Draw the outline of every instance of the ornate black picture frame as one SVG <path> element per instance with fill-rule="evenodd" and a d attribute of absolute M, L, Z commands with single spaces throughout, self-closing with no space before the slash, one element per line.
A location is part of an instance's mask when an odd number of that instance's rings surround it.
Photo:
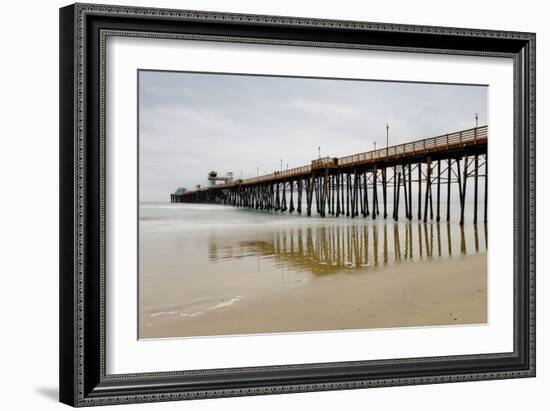
<path fill-rule="evenodd" d="M 527 377 L 535 377 L 535 34 L 531 33 L 297 18 L 83 4 L 74 4 L 60 10 L 60 317 L 60 401 L 75 406 L 82 406 L 313 391 Z M 511 58 L 514 65 L 514 181 L 510 182 L 514 190 L 514 352 L 460 356 L 363 361 L 359 358 L 352 362 L 285 365 L 207 370 L 176 370 L 169 372 L 111 375 L 105 371 L 105 226 L 105 40 L 107 36 L 131 36 L 161 38 L 192 38 L 216 41 L 376 50 Z"/>

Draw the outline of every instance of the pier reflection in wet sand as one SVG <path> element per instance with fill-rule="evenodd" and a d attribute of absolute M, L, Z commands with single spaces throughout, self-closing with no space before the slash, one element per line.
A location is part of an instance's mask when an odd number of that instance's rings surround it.
<path fill-rule="evenodd" d="M 449 258 L 462 255 L 483 253 L 487 252 L 487 224 L 462 226 L 450 223 L 438 223 L 407 222 L 390 224 L 339 224 L 298 227 L 286 227 L 273 231 L 271 238 L 262 237 L 256 240 L 224 241 L 212 236 L 209 242 L 209 261 L 217 262 L 256 256 L 270 260 L 276 266 L 318 275 L 331 274 L 345 270 L 368 271 L 369 267 L 374 267 L 439 258 Z"/>

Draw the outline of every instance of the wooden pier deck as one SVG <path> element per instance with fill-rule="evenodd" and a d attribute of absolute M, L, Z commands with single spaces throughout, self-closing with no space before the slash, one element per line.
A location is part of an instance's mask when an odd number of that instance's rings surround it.
<path fill-rule="evenodd" d="M 317 214 L 323 217 L 328 214 L 336 216 L 344 215 L 352 218 L 360 216 L 376 218 L 380 213 L 379 189 L 382 191 L 383 218 L 387 218 L 388 189 L 393 191 L 393 219 L 398 220 L 400 203 L 404 203 L 405 218 L 413 219 L 413 182 L 417 188 L 417 219 L 434 219 L 432 192 L 436 190 L 436 221 L 441 219 L 441 186 L 447 184 L 446 203 L 446 220 L 450 219 L 451 184 L 457 183 L 460 202 L 460 223 L 464 224 L 464 215 L 467 180 L 474 177 L 474 215 L 473 222 L 477 224 L 479 178 L 484 178 L 484 205 L 483 221 L 487 222 L 487 152 L 488 126 L 482 126 L 339 158 L 326 157 L 313 160 L 310 164 L 247 179 L 238 179 L 226 184 L 220 184 L 195 190 L 171 194 L 171 203 L 214 203 L 265 210 L 302 213 L 302 201 L 305 194 L 307 216 L 311 215 L 314 203 Z"/>

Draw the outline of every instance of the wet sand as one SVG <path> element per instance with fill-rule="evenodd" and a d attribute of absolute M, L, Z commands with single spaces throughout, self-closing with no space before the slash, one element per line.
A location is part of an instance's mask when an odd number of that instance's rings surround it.
<path fill-rule="evenodd" d="M 148 315 L 140 315 L 140 338 L 157 338 L 314 331 L 468 324 L 483 324 L 487 322 L 487 257 L 485 253 L 474 255 L 464 255 L 442 260 L 434 259 L 386 266 L 370 267 L 368 271 L 348 271 L 317 277 L 303 285 L 276 291 L 270 294 L 227 301 L 220 301 L 214 309 L 197 313 L 191 316 L 176 312 L 151 320 Z"/>

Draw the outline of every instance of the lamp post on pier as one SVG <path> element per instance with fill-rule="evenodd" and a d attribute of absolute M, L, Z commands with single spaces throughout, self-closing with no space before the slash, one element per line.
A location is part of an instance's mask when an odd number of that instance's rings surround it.
<path fill-rule="evenodd" d="M 390 127 L 388 120 L 386 123 L 386 157 L 388 156 L 389 140 L 389 125 Z"/>

